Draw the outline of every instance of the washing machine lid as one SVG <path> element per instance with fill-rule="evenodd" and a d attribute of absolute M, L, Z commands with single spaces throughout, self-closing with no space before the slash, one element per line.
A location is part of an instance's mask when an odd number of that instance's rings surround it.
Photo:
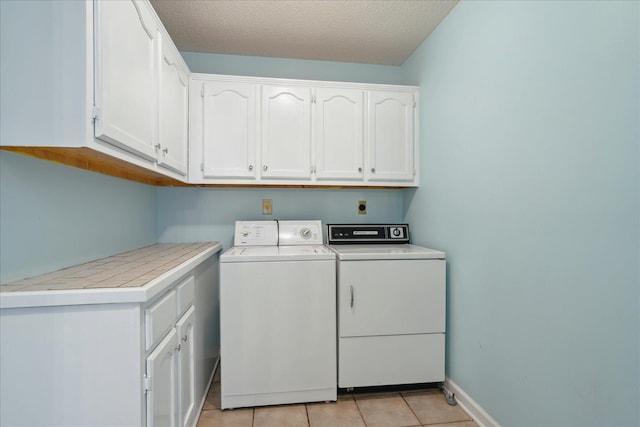
<path fill-rule="evenodd" d="M 335 252 L 322 245 L 301 245 L 299 246 L 243 246 L 233 247 L 221 255 L 220 262 L 264 262 L 287 261 L 305 261 L 328 260 L 335 260 L 336 256 Z"/>
<path fill-rule="evenodd" d="M 411 244 L 371 244 L 365 245 L 328 245 L 336 254 L 338 260 L 391 260 L 414 259 L 445 259 L 445 253 L 440 251 Z"/>

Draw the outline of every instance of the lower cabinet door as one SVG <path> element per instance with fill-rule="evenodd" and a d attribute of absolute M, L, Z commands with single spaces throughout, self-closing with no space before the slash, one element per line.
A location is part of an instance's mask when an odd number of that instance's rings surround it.
<path fill-rule="evenodd" d="M 178 425 L 181 427 L 192 425 L 192 419 L 194 415 L 195 403 L 195 381 L 194 358 L 194 332 L 195 308 L 192 306 L 180 319 L 176 324 L 176 328 L 179 341 L 179 351 L 177 355 L 178 373 L 178 381 L 179 385 L 178 390 Z"/>
<path fill-rule="evenodd" d="M 177 354 L 178 338 L 175 327 L 169 333 L 149 356 L 146 360 L 146 374 L 148 379 L 146 399 L 146 409 L 147 427 L 160 426 L 176 426 L 177 418 L 176 397 L 177 383 L 176 360 Z"/>

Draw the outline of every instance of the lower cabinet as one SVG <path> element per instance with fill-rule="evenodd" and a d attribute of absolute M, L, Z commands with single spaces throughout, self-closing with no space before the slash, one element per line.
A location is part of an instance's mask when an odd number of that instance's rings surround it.
<path fill-rule="evenodd" d="M 176 364 L 177 360 L 177 335 L 174 327 L 146 360 L 146 371 L 145 382 L 147 426 L 175 426 L 177 419 L 177 403 L 178 397 L 177 388 L 178 384 Z"/>
<path fill-rule="evenodd" d="M 147 426 L 178 426 L 182 427 L 191 425 L 195 404 L 194 376 L 193 327 L 195 315 L 195 310 L 193 306 L 177 321 L 175 326 L 157 346 L 146 359 L 146 370 L 145 381 Z"/>
<path fill-rule="evenodd" d="M 218 318 L 218 260 L 214 255 L 146 301 L 133 301 L 126 289 L 114 289 L 113 303 L 34 306 L 0 308 L 0 425 L 48 426 L 53 425 L 114 426 L 195 426 L 219 355 Z M 38 411 L 33 411 L 33 402 L 38 402 Z"/>
<path fill-rule="evenodd" d="M 195 413 L 195 381 L 194 336 L 195 309 L 192 306 L 181 318 L 176 325 L 178 344 L 178 354 L 177 358 L 178 376 L 178 425 L 182 427 L 190 425 Z"/>

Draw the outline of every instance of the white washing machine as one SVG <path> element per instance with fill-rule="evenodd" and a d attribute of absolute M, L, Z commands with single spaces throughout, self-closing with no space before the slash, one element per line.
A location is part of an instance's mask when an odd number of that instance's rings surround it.
<path fill-rule="evenodd" d="M 410 244 L 408 224 L 328 224 L 328 246 L 337 253 L 338 325 L 338 386 L 345 388 L 439 382 L 444 381 L 445 331 L 445 254 L 439 251 Z"/>
<path fill-rule="evenodd" d="M 223 409 L 266 405 L 321 401 L 335 401 L 337 392 L 336 341 L 336 270 L 335 253 L 323 245 L 323 229 L 320 221 L 237 221 L 235 227 L 234 246 L 220 257 L 221 367 L 221 405 Z"/>

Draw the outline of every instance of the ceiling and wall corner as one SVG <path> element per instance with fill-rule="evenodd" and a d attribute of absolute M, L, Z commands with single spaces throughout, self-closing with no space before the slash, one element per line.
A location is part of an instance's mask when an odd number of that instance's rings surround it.
<path fill-rule="evenodd" d="M 357 1 L 341 0 L 285 0 L 241 1 L 229 0 L 203 1 L 151 0 L 153 6 L 180 51 L 239 55 L 387 65 L 401 65 L 457 4 L 459 0 L 442 0 L 434 1 L 414 0 L 392 1 L 366 0 Z"/>

